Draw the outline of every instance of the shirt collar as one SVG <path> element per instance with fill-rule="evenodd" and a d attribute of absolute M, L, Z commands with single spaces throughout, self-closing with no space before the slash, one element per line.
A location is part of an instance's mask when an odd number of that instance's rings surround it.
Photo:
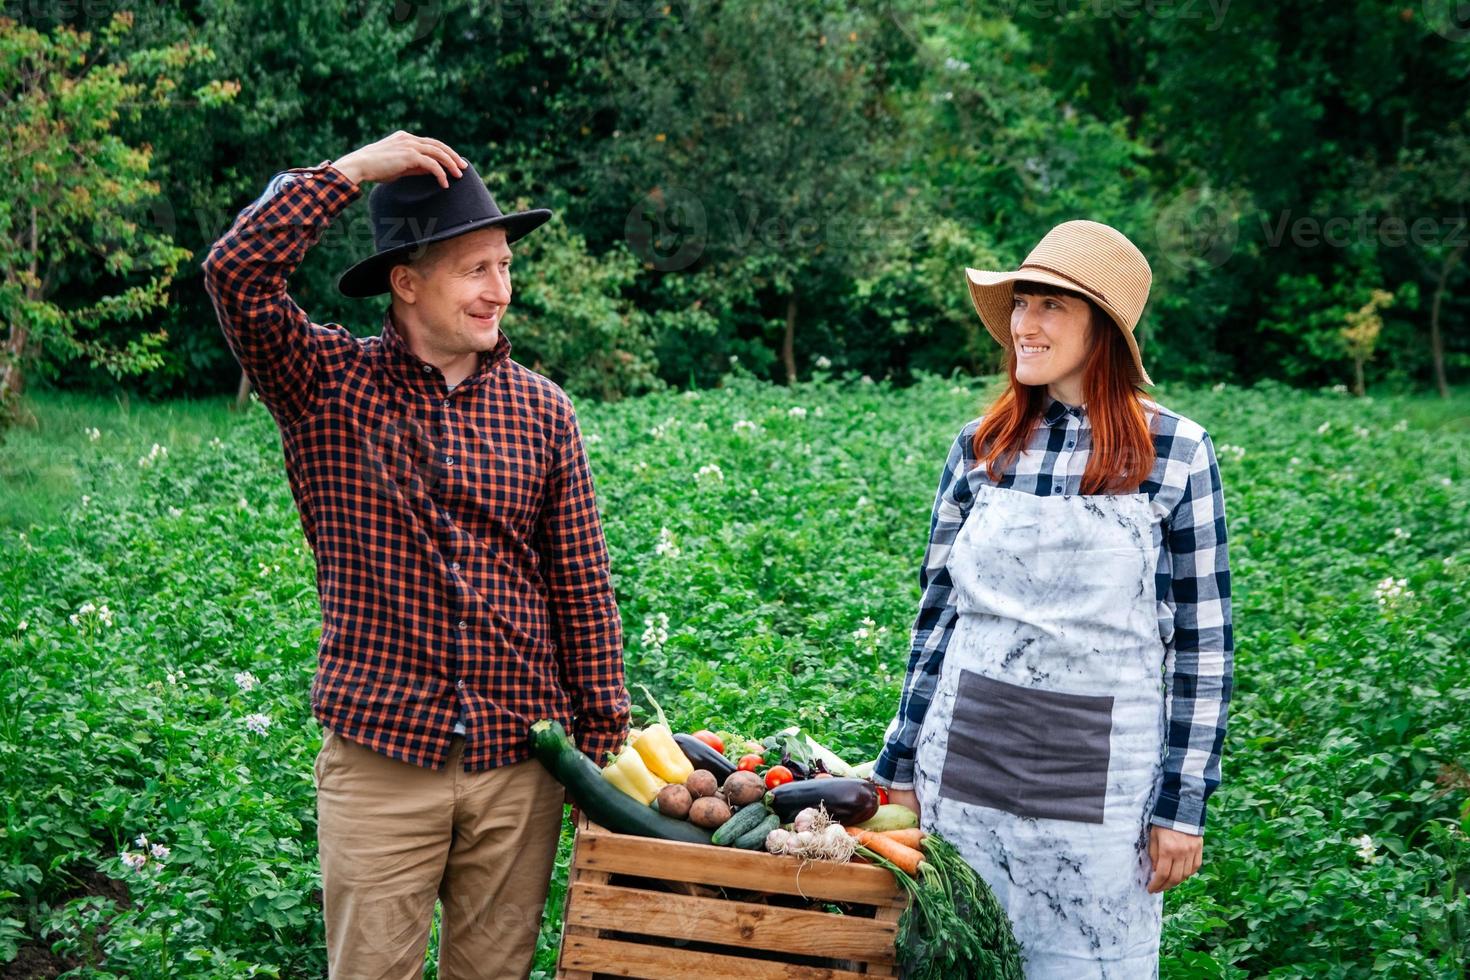
<path fill-rule="evenodd" d="M 385 312 L 381 338 L 382 347 L 392 360 L 412 375 L 431 374 L 438 370 L 412 352 L 403 336 L 390 306 Z M 498 331 L 498 339 L 494 349 L 479 352 L 477 367 L 456 389 L 489 374 L 510 356 L 511 344 L 503 328 Z"/>
<path fill-rule="evenodd" d="M 1047 399 L 1047 405 L 1043 413 L 1043 420 L 1047 426 L 1054 426 L 1064 421 L 1069 414 L 1079 420 L 1085 419 L 1085 407 L 1081 405 L 1071 406 L 1048 394 Z"/>

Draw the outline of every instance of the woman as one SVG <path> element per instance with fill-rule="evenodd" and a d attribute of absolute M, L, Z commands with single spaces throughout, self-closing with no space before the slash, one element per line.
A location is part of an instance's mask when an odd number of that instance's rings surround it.
<path fill-rule="evenodd" d="M 985 415 L 964 427 L 950 453 L 939 487 L 921 579 L 923 594 L 901 701 L 873 777 L 921 815 L 922 826 L 952 840 L 1007 908 L 1031 978 L 1142 978 L 1157 975 L 1163 893 L 1200 867 L 1206 799 L 1218 784 L 1233 652 L 1223 500 L 1213 446 L 1202 427 L 1142 396 L 1148 379 L 1133 334 L 1152 280 L 1147 260 L 1121 232 L 1093 221 L 1069 221 L 1050 231 L 1016 272 L 967 271 L 973 303 L 990 333 L 1008 351 L 1009 386 Z"/>

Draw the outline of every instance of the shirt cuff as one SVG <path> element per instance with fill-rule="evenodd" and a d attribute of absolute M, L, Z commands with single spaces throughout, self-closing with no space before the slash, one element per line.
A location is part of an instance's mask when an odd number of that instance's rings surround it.
<path fill-rule="evenodd" d="M 1176 795 L 1167 793 L 1160 793 L 1150 820 L 1151 824 L 1197 836 L 1204 836 L 1205 808 L 1202 803 L 1197 804 L 1183 801 Z"/>
<path fill-rule="evenodd" d="M 914 769 L 915 765 L 913 757 L 901 758 L 894 756 L 886 746 L 879 756 L 871 776 L 871 781 L 888 789 L 912 790 L 914 786 Z"/>

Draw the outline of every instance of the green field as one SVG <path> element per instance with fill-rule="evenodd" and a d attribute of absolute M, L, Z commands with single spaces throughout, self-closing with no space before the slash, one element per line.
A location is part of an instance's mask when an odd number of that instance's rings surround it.
<path fill-rule="evenodd" d="M 146 406 L 45 395 L 33 404 L 40 428 L 11 432 L 0 453 L 0 762 L 6 818 L 0 851 L 0 962 L 60 956 L 90 977 L 319 977 L 326 973 L 315 861 L 312 761 L 321 733 L 307 706 L 319 625 L 312 565 L 286 483 L 275 428 L 260 406 L 236 416 L 218 402 Z M 1316 394 L 1269 387 L 1158 391 L 1161 402 L 1203 423 L 1216 440 L 1224 481 L 1235 587 L 1236 683 L 1222 787 L 1212 800 L 1202 872 L 1166 896 L 1165 977 L 1461 977 L 1470 963 L 1470 512 L 1470 401 Z M 853 762 L 872 758 L 897 701 L 934 486 L 951 439 L 983 402 L 981 387 L 932 378 L 902 391 L 851 379 L 777 388 L 749 382 L 582 408 L 625 625 L 630 682 L 648 683 L 676 724 L 767 733 L 798 721 Z M 562 868 L 547 913 L 538 976 L 554 964 Z M 120 860 L 141 834 L 169 851 L 136 871 Z"/>

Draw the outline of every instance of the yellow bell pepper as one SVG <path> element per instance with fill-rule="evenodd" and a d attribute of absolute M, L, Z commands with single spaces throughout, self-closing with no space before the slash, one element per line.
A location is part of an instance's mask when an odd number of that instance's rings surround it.
<path fill-rule="evenodd" d="M 632 746 L 627 746 L 618 756 L 615 761 L 602 770 L 603 777 L 626 794 L 646 805 L 653 801 L 665 784 L 663 780 L 650 771 L 639 754 Z"/>
<path fill-rule="evenodd" d="M 668 727 L 661 722 L 648 726 L 631 744 L 656 776 L 670 783 L 682 783 L 693 773 L 693 766 L 677 743 Z"/>

